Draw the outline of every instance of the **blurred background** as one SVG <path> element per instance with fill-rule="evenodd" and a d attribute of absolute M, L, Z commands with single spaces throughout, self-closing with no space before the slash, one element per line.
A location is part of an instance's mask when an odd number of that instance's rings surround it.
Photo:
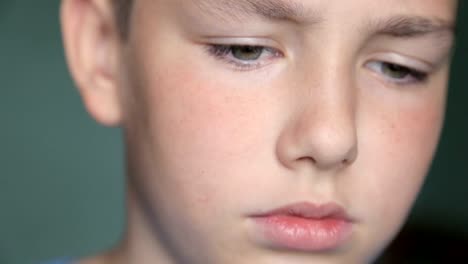
<path fill-rule="evenodd" d="M 88 117 L 73 86 L 65 64 L 58 20 L 59 0 L 38 1 L 24 0 L 0 0 L 0 264 L 28 264 L 59 256 L 77 256 L 88 255 L 111 246 L 119 239 L 124 224 L 123 191 L 123 149 L 119 130 L 101 127 Z M 460 19 L 459 41 L 455 57 L 450 88 L 447 120 L 441 144 L 432 170 L 406 226 L 378 263 L 449 263 L 462 260 L 468 255 L 468 168 L 464 155 L 468 146 L 468 88 L 468 61 L 468 8 L 462 7 Z"/>

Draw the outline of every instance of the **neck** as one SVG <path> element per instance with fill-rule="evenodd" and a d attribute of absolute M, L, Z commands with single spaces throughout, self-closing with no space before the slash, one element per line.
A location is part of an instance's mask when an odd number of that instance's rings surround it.
<path fill-rule="evenodd" d="M 163 245 L 160 235 L 154 229 L 154 225 L 151 221 L 152 217 L 146 212 L 150 210 L 145 210 L 144 198 L 139 196 L 134 187 L 133 189 L 130 183 L 127 192 L 127 227 L 120 251 L 122 252 L 120 258 L 125 261 L 121 263 L 142 263 L 140 264 L 152 263 L 171 264 L 177 262 L 168 254 L 169 250 Z"/>
<path fill-rule="evenodd" d="M 161 264 L 172 264 L 177 262 L 168 254 L 169 251 L 163 246 L 162 239 L 159 239 L 150 222 L 150 217 L 145 212 L 143 203 L 137 193 L 129 184 L 127 192 L 127 226 L 122 240 L 115 248 L 101 255 L 80 261 L 80 264 L 125 264 L 129 263 L 150 264 L 156 263 Z"/>

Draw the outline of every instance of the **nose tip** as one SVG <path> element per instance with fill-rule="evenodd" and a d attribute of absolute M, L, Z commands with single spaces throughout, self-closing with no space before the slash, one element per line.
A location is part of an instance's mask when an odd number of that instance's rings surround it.
<path fill-rule="evenodd" d="M 354 162 L 357 156 L 357 143 L 356 136 L 353 129 L 343 127 L 323 126 L 307 131 L 306 129 L 300 133 L 307 133 L 301 138 L 302 142 L 298 142 L 300 145 L 299 152 L 296 157 L 297 160 L 311 160 L 317 168 L 326 169 L 349 165 Z"/>
<path fill-rule="evenodd" d="M 348 118 L 347 115 L 341 115 L 341 117 L 325 115 L 318 119 L 317 116 L 303 115 L 301 120 L 298 120 L 285 131 L 280 139 L 278 147 L 279 157 L 282 163 L 291 168 L 305 164 L 309 164 L 321 170 L 328 170 L 336 168 L 340 168 L 351 165 L 356 159 L 358 154 L 358 148 L 356 131 L 353 118 Z"/>

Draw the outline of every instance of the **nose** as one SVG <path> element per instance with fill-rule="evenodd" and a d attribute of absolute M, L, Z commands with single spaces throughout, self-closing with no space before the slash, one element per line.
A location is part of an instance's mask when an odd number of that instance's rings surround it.
<path fill-rule="evenodd" d="M 353 79 L 344 73 L 346 71 L 332 71 L 328 74 L 319 74 L 320 78 L 311 82 L 307 82 L 298 89 L 308 90 L 307 96 L 301 95 L 296 96 L 295 101 L 302 107 L 294 107 L 289 118 L 282 131 L 277 144 L 277 155 L 282 164 L 289 168 L 296 168 L 304 166 L 311 166 L 321 170 L 329 170 L 346 167 L 353 163 L 357 157 L 358 151 L 356 116 L 356 91 Z M 313 83 L 315 86 L 308 86 L 307 83 Z"/>

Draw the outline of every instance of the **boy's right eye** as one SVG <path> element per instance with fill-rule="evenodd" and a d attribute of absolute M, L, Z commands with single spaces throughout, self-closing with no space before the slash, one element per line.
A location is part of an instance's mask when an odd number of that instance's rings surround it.
<path fill-rule="evenodd" d="M 262 54 L 265 48 L 260 46 L 231 46 L 231 50 L 233 57 L 240 60 L 247 61 L 257 60 Z"/>
<path fill-rule="evenodd" d="M 213 44 L 209 45 L 207 49 L 208 53 L 216 58 L 226 62 L 233 65 L 236 68 L 234 69 L 243 71 L 256 69 L 266 65 L 273 59 L 283 56 L 281 52 L 274 48 L 264 46 L 254 45 L 240 45 L 236 44 L 232 45 L 217 44 Z"/>

